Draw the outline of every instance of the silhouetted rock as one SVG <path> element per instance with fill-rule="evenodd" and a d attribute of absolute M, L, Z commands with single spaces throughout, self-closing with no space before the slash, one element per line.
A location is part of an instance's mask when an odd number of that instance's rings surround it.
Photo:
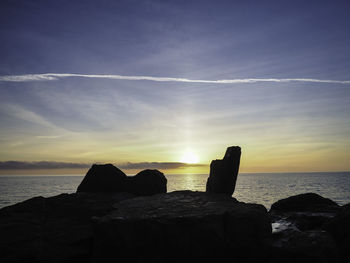
<path fill-rule="evenodd" d="M 210 165 L 210 174 L 206 186 L 206 191 L 216 193 L 223 193 L 232 196 L 235 189 L 236 181 L 240 164 L 241 148 L 237 146 L 233 146 L 227 148 L 224 158 L 221 160 L 213 160 Z"/>
<path fill-rule="evenodd" d="M 126 191 L 132 193 L 136 195 L 151 195 L 159 193 L 167 193 L 167 180 L 163 173 L 157 170 L 146 169 L 140 172 L 134 176 L 130 177 L 127 177 Z"/>
<path fill-rule="evenodd" d="M 336 203 L 329 199 L 323 197 L 314 193 L 307 193 L 286 198 L 278 201 L 272 205 L 269 213 L 272 220 L 273 230 L 273 236 L 272 257 L 271 262 L 331 262 L 339 262 L 339 253 L 336 242 L 330 234 L 325 231 L 327 223 L 334 217 L 340 208 Z"/>
<path fill-rule="evenodd" d="M 306 194 L 301 194 L 289 197 L 285 199 L 282 199 L 272 204 L 270 211 L 293 212 L 322 212 L 326 213 L 329 212 L 331 213 L 339 211 L 339 205 L 333 201 L 327 198 L 325 198 L 317 194 L 313 193 L 304 193 Z"/>
<path fill-rule="evenodd" d="M 78 187 L 77 192 L 103 193 L 120 192 L 128 192 L 137 195 L 151 195 L 159 193 L 166 193 L 167 189 L 167 180 L 163 173 L 157 170 L 152 170 L 148 169 L 140 172 L 134 176 L 127 176 L 119 169 L 111 164 L 98 165 L 94 164 L 89 170 L 81 183 Z"/>
<path fill-rule="evenodd" d="M 329 199 L 323 197 L 314 193 L 307 193 L 293 196 L 280 200 L 272 204 L 271 208 L 269 212 L 272 222 L 276 222 L 280 221 L 285 222 L 293 226 L 300 231 L 323 230 L 325 229 L 325 225 L 329 220 L 335 216 L 337 212 L 341 208 L 336 203 Z"/>
<path fill-rule="evenodd" d="M 78 193 L 74 194 L 63 194 L 48 198 L 40 197 L 36 197 L 20 203 L 0 209 L 0 262 L 5 263 L 38 262 L 56 263 L 69 262 L 73 263 L 84 262 L 90 262 L 91 252 L 91 246 L 93 238 L 93 231 L 91 223 L 91 217 L 96 216 L 102 216 L 110 212 L 113 208 L 113 204 L 125 199 L 134 197 L 134 195 L 127 193 L 98 194 L 92 193 Z"/>
<path fill-rule="evenodd" d="M 340 250 L 340 251 L 342 262 L 350 262 L 350 202 L 349 204 L 342 206 L 341 209 L 335 217 L 329 221 L 326 227 L 326 228 L 332 235 L 335 239 L 337 243 Z"/>
<path fill-rule="evenodd" d="M 101 192 L 99 193 L 106 192 L 125 192 L 125 187 L 126 175 L 119 169 L 111 164 L 106 164 L 100 165 L 94 164 L 90 169 L 77 189 L 77 192 L 95 192 L 93 193 Z"/>
<path fill-rule="evenodd" d="M 226 195 L 200 192 L 179 191 L 170 193 L 154 195 L 150 197 L 138 197 L 131 200 L 122 201 L 115 205 L 116 210 L 101 218 L 95 219 L 95 233 L 93 262 L 104 262 L 111 258 L 117 256 L 119 261 L 134 262 L 200 262 L 207 260 L 214 262 L 221 262 L 231 259 L 236 262 L 264 262 L 268 255 L 268 247 L 271 236 L 271 227 L 266 209 L 262 205 L 241 203 Z"/>

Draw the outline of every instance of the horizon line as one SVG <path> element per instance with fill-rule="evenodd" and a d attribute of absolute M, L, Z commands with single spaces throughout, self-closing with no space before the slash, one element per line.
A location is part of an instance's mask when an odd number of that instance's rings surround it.
<path fill-rule="evenodd" d="M 64 78 L 75 78 L 73 77 L 84 78 L 108 79 L 115 80 L 142 80 L 158 82 L 179 82 L 192 83 L 215 84 L 246 84 L 264 82 L 264 83 L 269 82 L 279 83 L 298 82 L 320 83 L 337 84 L 350 84 L 350 80 L 329 80 L 325 79 L 303 78 L 246 78 L 224 79 L 215 80 L 193 79 L 173 77 L 162 77 L 131 75 L 103 74 L 85 74 L 63 73 L 45 73 L 41 74 L 33 74 L 11 75 L 4 75 L 0 76 L 0 82 L 19 82 L 42 81 L 51 81 L 58 80 Z"/>

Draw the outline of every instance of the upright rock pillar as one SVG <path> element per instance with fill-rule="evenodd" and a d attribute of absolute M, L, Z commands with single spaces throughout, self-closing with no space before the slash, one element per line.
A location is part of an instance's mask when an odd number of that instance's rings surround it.
<path fill-rule="evenodd" d="M 210 165 L 210 174 L 206 186 L 206 192 L 223 193 L 231 196 L 234 192 L 240 163 L 241 149 L 239 146 L 232 146 L 227 148 L 224 158 L 221 160 L 213 160 Z"/>

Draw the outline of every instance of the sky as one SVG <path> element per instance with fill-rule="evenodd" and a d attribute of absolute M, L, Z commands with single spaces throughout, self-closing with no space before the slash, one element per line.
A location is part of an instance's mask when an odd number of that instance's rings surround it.
<path fill-rule="evenodd" d="M 240 172 L 350 171 L 350 1 L 156 1 L 73 1 L 1 0 L 0 8 L 0 174 L 29 173 L 85 172 L 92 163 L 113 163 L 130 174 L 146 168 L 156 168 L 166 173 L 208 173 L 210 160 L 222 158 L 228 146 L 238 145 L 243 149 Z"/>

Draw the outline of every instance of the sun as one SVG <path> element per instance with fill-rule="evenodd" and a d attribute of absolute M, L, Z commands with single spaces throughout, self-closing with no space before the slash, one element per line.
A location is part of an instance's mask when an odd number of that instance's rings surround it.
<path fill-rule="evenodd" d="M 189 149 L 187 149 L 184 154 L 183 154 L 181 159 L 180 161 L 184 163 L 193 164 L 194 164 L 198 163 L 199 159 L 197 155 L 192 151 Z"/>

